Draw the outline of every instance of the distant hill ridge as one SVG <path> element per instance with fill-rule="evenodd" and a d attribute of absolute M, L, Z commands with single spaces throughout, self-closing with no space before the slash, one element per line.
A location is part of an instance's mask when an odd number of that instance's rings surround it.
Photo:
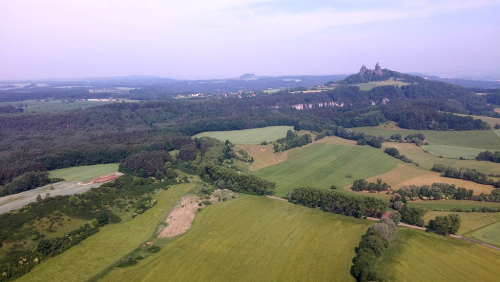
<path fill-rule="evenodd" d="M 348 84 L 348 85 L 378 81 L 384 81 L 393 78 L 394 80 L 406 82 L 410 83 L 421 82 L 425 80 L 421 77 L 398 72 L 387 69 L 382 69 L 378 61 L 374 69 L 367 69 L 365 65 L 363 65 L 358 73 L 347 77 L 345 79 L 338 81 L 329 81 L 324 85 L 329 85 L 334 83 L 339 84 Z"/>

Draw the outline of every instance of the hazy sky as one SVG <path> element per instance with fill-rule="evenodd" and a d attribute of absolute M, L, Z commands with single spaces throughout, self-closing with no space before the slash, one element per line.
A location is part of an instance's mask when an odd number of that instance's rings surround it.
<path fill-rule="evenodd" d="M 401 1 L 393 0 L 362 1 L 348 0 L 331 1 L 259 0 L 166 0 L 162 1 L 132 0 L 0 0 L 0 80 L 75 77 L 115 76 L 135 74 L 179 78 L 213 78 L 234 77 L 250 71 L 258 75 L 331 74 L 354 73 L 365 63 L 370 69 L 379 61 L 384 68 L 407 72 L 419 72 L 444 75 L 451 74 L 500 73 L 500 0 L 462 0 L 458 1 L 424 0 Z"/>

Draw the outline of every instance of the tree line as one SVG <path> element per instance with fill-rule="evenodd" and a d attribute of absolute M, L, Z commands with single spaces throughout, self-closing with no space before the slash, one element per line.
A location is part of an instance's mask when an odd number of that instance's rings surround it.
<path fill-rule="evenodd" d="M 438 200 L 445 199 L 468 200 L 474 200 L 474 192 L 472 189 L 468 189 L 459 187 L 457 188 L 455 184 L 439 183 L 434 183 L 431 185 L 427 185 L 419 186 L 413 185 L 407 186 L 403 186 L 394 192 L 406 199 L 414 201 L 419 199 L 424 200 Z"/>
<path fill-rule="evenodd" d="M 281 138 L 279 139 L 274 142 L 274 152 L 286 151 L 287 150 L 298 147 L 301 147 L 308 144 L 312 143 L 312 138 L 310 134 L 304 134 L 299 136 L 299 135 L 290 130 L 288 130 L 286 136 L 287 137 Z"/>
<path fill-rule="evenodd" d="M 470 169 L 465 167 L 463 167 L 459 170 L 453 167 L 448 167 L 444 165 L 440 164 L 435 164 L 431 170 L 442 173 L 441 176 L 466 180 L 473 181 L 473 182 L 485 185 L 492 185 L 496 188 L 500 188 L 500 181 L 495 182 L 494 180 L 488 178 L 486 174 L 478 171 L 474 169 Z"/>
<path fill-rule="evenodd" d="M 309 207 L 314 208 L 318 207 L 325 211 L 359 218 L 368 216 L 380 218 L 384 212 L 389 208 L 386 202 L 372 197 L 367 197 L 355 195 L 350 195 L 337 192 L 333 190 L 327 190 L 310 187 L 300 187 L 295 189 L 287 195 L 288 201 L 295 204 L 300 204 Z"/>
<path fill-rule="evenodd" d="M 376 182 L 369 182 L 363 179 L 359 179 L 355 181 L 354 182 L 351 188 L 352 191 L 361 191 L 378 192 L 390 190 L 391 186 L 384 182 L 382 182 L 382 179 L 378 178 Z"/>

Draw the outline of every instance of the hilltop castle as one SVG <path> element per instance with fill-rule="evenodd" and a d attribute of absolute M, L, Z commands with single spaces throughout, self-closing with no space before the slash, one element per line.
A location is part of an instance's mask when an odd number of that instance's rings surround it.
<path fill-rule="evenodd" d="M 374 70 L 368 69 L 367 69 L 365 65 L 362 65 L 362 66 L 359 72 L 359 75 L 362 76 L 367 73 L 369 74 L 373 74 L 377 76 L 382 76 L 383 74 L 383 72 L 378 62 L 377 63 Z"/>

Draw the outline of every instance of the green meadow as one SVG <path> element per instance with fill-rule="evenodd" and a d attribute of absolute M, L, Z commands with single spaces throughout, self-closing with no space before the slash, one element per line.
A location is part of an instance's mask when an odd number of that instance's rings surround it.
<path fill-rule="evenodd" d="M 274 141 L 281 138 L 285 137 L 288 130 L 293 130 L 293 126 L 269 126 L 269 127 L 249 129 L 244 130 L 224 131 L 203 132 L 192 137 L 196 138 L 205 137 L 205 136 L 215 138 L 222 141 L 228 140 L 234 144 L 259 144 L 264 141 Z"/>
<path fill-rule="evenodd" d="M 108 174 L 118 171 L 119 163 L 112 163 L 110 164 L 103 164 L 87 166 L 83 166 L 66 168 L 49 171 L 49 177 L 54 178 L 63 178 L 67 181 L 90 181 L 97 177 Z"/>
<path fill-rule="evenodd" d="M 500 222 L 497 222 L 490 225 L 486 226 L 471 233 L 470 236 L 474 239 L 493 245 L 500 247 Z"/>
<path fill-rule="evenodd" d="M 158 253 L 133 266 L 112 271 L 101 281 L 322 281 L 356 281 L 350 274 L 351 261 L 355 254 L 354 250 L 363 234 L 372 222 L 366 220 L 326 213 L 317 209 L 312 209 L 269 198 L 253 196 L 246 196 L 208 207 L 197 214 L 192 226 L 187 234 L 170 243 Z"/>
<path fill-rule="evenodd" d="M 65 111 L 82 109 L 83 110 L 92 107 L 104 105 L 111 104 L 110 102 L 92 101 L 79 101 L 72 103 L 68 103 L 66 104 L 58 100 L 54 100 L 42 102 L 35 100 L 28 100 L 30 101 L 14 102 L 1 102 L 0 106 L 4 106 L 11 105 L 15 107 L 19 107 L 19 104 L 23 104 L 24 108 L 24 112 L 20 114 L 39 113 L 48 113 Z"/>
<path fill-rule="evenodd" d="M 171 210 L 182 195 L 195 187 L 195 184 L 185 184 L 175 185 L 160 195 L 157 199 L 158 201 L 156 205 L 139 216 L 131 220 L 124 223 L 112 224 L 102 227 L 100 231 L 67 251 L 42 263 L 36 267 L 30 272 L 18 279 L 17 281 L 85 281 L 100 273 L 150 238 L 154 233 L 159 222 L 169 210 Z M 122 281 L 133 281 L 126 279 Z"/>
<path fill-rule="evenodd" d="M 461 157 L 466 159 L 470 159 L 474 160 L 478 155 L 480 153 L 486 151 L 483 149 L 478 149 L 462 147 L 453 146 L 445 145 L 422 145 L 421 148 L 431 154 L 437 156 L 441 156 L 445 158 L 450 158 L 457 159 Z"/>
<path fill-rule="evenodd" d="M 276 190 L 276 196 L 285 196 L 286 192 L 301 186 L 312 186 L 325 189 L 329 189 L 331 185 L 336 185 L 339 189 L 359 178 L 367 178 L 382 174 L 396 168 L 400 161 L 384 153 L 380 150 L 367 146 L 348 146 L 324 144 L 316 143 L 311 145 L 290 151 L 286 162 L 281 163 L 261 169 L 255 172 L 255 175 L 277 183 Z"/>
<path fill-rule="evenodd" d="M 500 138 L 491 130 L 454 131 L 443 131 L 425 130 L 387 129 L 376 127 L 361 127 L 357 128 L 352 128 L 352 130 L 365 133 L 372 135 L 379 135 L 381 134 L 388 139 L 391 135 L 400 134 L 404 137 L 410 134 L 421 133 L 425 134 L 427 139 L 431 145 L 447 145 L 472 148 L 485 149 L 493 149 L 497 148 L 500 149 Z"/>
<path fill-rule="evenodd" d="M 421 282 L 446 281 L 455 282 L 462 281 L 466 282 L 471 281 L 497 281 L 500 274 L 500 251 L 466 241 L 413 229 L 399 227 L 388 249 L 386 249 L 376 264 L 376 268 L 387 281 L 416 281 Z"/>

